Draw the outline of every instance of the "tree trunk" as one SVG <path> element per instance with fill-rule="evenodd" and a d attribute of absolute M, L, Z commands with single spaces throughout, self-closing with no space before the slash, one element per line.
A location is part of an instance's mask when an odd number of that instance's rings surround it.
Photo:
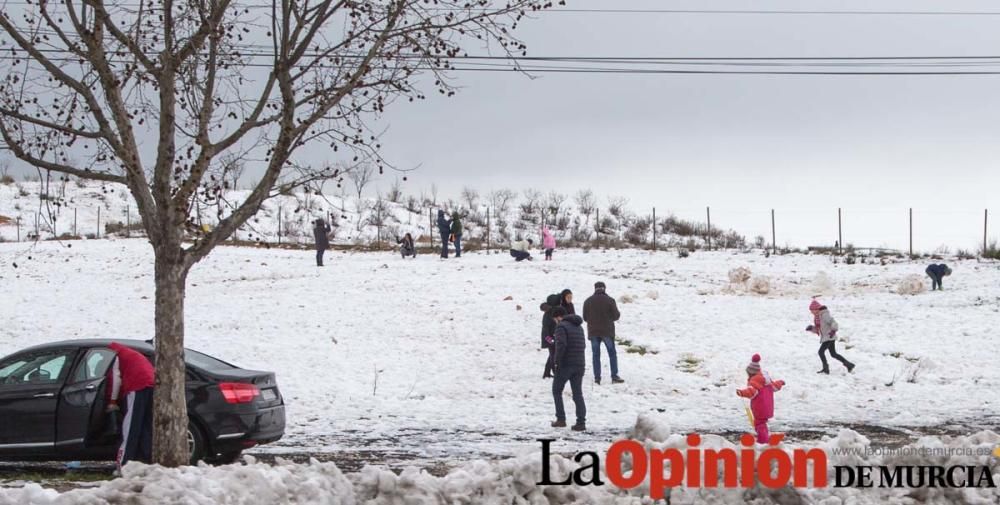
<path fill-rule="evenodd" d="M 184 303 L 187 272 L 183 252 L 179 246 L 161 245 L 156 252 L 155 271 L 155 343 L 156 385 L 154 391 L 154 417 L 153 462 L 172 468 L 189 464 L 190 458 L 187 437 L 188 420 L 185 389 L 186 375 L 184 359 Z"/>

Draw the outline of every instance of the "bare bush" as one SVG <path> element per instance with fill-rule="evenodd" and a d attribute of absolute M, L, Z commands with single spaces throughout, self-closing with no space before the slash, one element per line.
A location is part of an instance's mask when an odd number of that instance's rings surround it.
<path fill-rule="evenodd" d="M 586 189 L 588 190 L 582 190 L 577 193 L 574 198 L 579 212 L 586 218 L 586 222 L 589 224 L 590 216 L 596 211 L 597 205 L 595 196 L 592 190 Z"/>
<path fill-rule="evenodd" d="M 489 193 L 488 197 L 490 204 L 498 215 L 506 215 L 510 208 L 511 203 L 517 198 L 517 193 L 509 189 L 500 189 Z"/>
<path fill-rule="evenodd" d="M 609 197 L 608 202 L 608 212 L 617 219 L 620 220 L 624 219 L 626 209 L 629 201 L 626 197 Z"/>
<path fill-rule="evenodd" d="M 479 197 L 478 191 L 471 187 L 467 186 L 462 189 L 461 194 L 461 198 L 464 203 L 466 203 L 467 207 L 470 211 L 475 209 L 477 205 Z"/>
<path fill-rule="evenodd" d="M 389 202 L 396 203 L 400 203 L 403 197 L 403 193 L 400 180 L 396 178 L 391 185 L 385 197 Z"/>

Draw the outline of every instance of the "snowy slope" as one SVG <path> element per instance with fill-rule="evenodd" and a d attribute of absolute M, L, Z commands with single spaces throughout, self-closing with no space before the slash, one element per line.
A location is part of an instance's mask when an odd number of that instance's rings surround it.
<path fill-rule="evenodd" d="M 221 247 L 190 273 L 185 325 L 189 346 L 247 367 L 275 371 L 289 407 L 286 439 L 262 451 L 334 451 L 362 449 L 437 458 L 513 455 L 535 447 L 537 437 L 565 435 L 547 427 L 553 416 L 549 382 L 541 378 L 545 352 L 539 349 L 540 303 L 548 293 L 573 288 L 579 308 L 596 280 L 604 280 L 614 297 L 635 296 L 634 303 L 621 303 L 620 337 L 651 351 L 643 355 L 618 347 L 623 385 L 594 386 L 589 377 L 585 383 L 589 432 L 561 440 L 567 450 L 622 435 L 640 413 L 661 412 L 674 431 L 726 432 L 744 429 L 743 405 L 733 391 L 745 383 L 744 368 L 753 352 L 762 354 L 764 368 L 789 384 L 779 395 L 773 430 L 834 429 L 847 424 L 996 426 L 1000 377 L 994 327 L 1000 315 L 1000 264 L 958 261 L 944 291 L 905 297 L 894 292 L 899 280 L 923 270 L 923 264 L 833 265 L 825 257 L 793 255 L 765 258 L 757 254 L 697 253 L 683 260 L 674 254 L 633 251 L 564 251 L 552 262 L 514 263 L 508 255 L 469 254 L 448 262 L 426 256 L 404 261 L 392 253 L 334 253 L 322 270 L 313 266 L 312 252 Z M 151 249 L 142 239 L 0 244 L 0 355 L 49 340 L 82 337 L 149 337 L 153 329 Z M 821 293 L 841 326 L 839 351 L 859 366 L 852 376 L 834 362 L 831 376 L 816 375 L 818 338 L 802 330 L 812 319 L 806 308 L 812 294 Z M 773 290 L 765 297 L 730 288 L 727 271 L 745 265 L 758 276 L 769 276 Z"/>
<path fill-rule="evenodd" d="M 500 215 L 481 198 L 472 209 L 465 203 L 441 200 L 436 205 L 410 196 L 401 196 L 397 204 L 384 199 L 327 194 L 297 193 L 277 196 L 264 202 L 259 212 L 235 235 L 239 240 L 309 244 L 313 242 L 312 223 L 319 217 L 333 224 L 333 243 L 344 245 L 369 245 L 380 238 L 385 242 L 411 232 L 419 242 L 429 242 L 431 233 L 438 234 L 434 220 L 439 209 L 462 212 L 466 240 L 486 240 L 488 223 L 491 243 L 506 243 L 519 236 L 533 238 L 539 246 L 542 219 L 549 223 L 559 241 L 596 238 L 597 214 L 601 216 L 603 238 L 627 238 L 631 227 L 643 218 L 625 210 L 618 218 L 603 209 L 590 216 L 584 216 L 569 198 L 555 214 L 546 210 L 543 202 L 538 202 L 531 213 L 524 213 L 516 201 L 510 203 L 507 210 Z M 39 182 L 21 182 L 0 185 L 0 241 L 17 241 L 19 222 L 21 241 L 36 234 L 43 239 L 67 234 L 90 238 L 106 236 L 108 222 L 137 225 L 138 215 L 134 201 L 124 186 L 86 181 L 52 183 L 46 188 Z M 234 190 L 226 193 L 227 206 L 202 206 L 191 211 L 192 220 L 211 227 L 249 194 L 247 190 Z M 702 237 L 678 236 L 660 231 L 657 238 L 658 244 L 703 244 Z M 637 237 L 648 243 L 652 242 L 652 229 L 637 227 Z"/>

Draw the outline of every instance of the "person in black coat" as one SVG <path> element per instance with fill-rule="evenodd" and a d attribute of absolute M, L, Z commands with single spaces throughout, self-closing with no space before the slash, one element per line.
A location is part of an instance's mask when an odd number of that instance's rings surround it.
<path fill-rule="evenodd" d="M 543 313 L 541 336 L 541 348 L 548 349 L 548 355 L 543 375 L 543 379 L 553 377 L 552 373 L 554 358 L 554 333 L 557 324 L 552 317 L 552 311 L 559 306 L 559 295 L 552 294 L 548 296 L 546 301 L 539 306 Z"/>
<path fill-rule="evenodd" d="M 928 266 L 925 272 L 932 280 L 932 290 L 943 290 L 943 285 L 942 283 L 943 277 L 951 275 L 952 271 L 946 264 L 933 264 Z"/>
<path fill-rule="evenodd" d="M 451 232 L 451 221 L 447 219 L 444 210 L 438 210 L 437 223 L 438 230 L 441 238 L 442 249 L 441 256 L 443 258 L 448 258 L 448 245 Z"/>
<path fill-rule="evenodd" d="M 331 230 L 330 226 L 322 219 L 317 219 L 314 223 L 314 235 L 316 251 L 316 258 L 317 266 L 322 267 L 323 266 L 323 256 L 325 252 L 329 247 L 329 240 L 328 235 Z"/>
<path fill-rule="evenodd" d="M 582 318 L 576 315 L 568 315 L 564 307 L 557 307 L 552 312 L 552 317 L 557 323 L 555 331 L 555 350 L 554 365 L 555 377 L 553 381 L 552 390 L 556 413 L 556 420 L 551 423 L 551 427 L 566 427 L 566 417 L 562 397 L 566 382 L 570 383 L 576 411 L 576 422 L 571 429 L 575 431 L 585 431 L 586 407 L 582 392 L 582 383 L 585 370 L 585 359 L 586 339 L 582 326 L 583 322 Z"/>
<path fill-rule="evenodd" d="M 572 302 L 573 298 L 573 292 L 569 289 L 564 289 L 560 295 L 560 305 L 565 308 L 568 314 L 572 315 L 576 314 L 574 306 Z"/>

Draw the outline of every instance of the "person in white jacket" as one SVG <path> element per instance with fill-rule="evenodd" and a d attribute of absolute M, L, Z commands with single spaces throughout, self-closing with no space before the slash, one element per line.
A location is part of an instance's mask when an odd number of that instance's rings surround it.
<path fill-rule="evenodd" d="M 831 357 L 839 361 L 847 368 L 848 372 L 852 372 L 855 367 L 855 365 L 836 352 L 836 333 L 838 329 L 838 325 L 836 321 L 832 316 L 828 308 L 817 301 L 813 300 L 808 308 L 814 317 L 814 323 L 806 328 L 806 331 L 813 332 L 820 336 L 820 341 L 821 345 L 818 353 L 822 363 L 822 369 L 816 372 L 823 374 L 829 374 L 829 369 L 827 360 L 825 355 L 828 350 Z"/>
<path fill-rule="evenodd" d="M 517 240 L 511 243 L 510 254 L 518 262 L 525 260 L 525 259 L 530 261 L 533 259 L 528 251 L 533 243 L 531 239 L 524 240 L 519 238 Z"/>

